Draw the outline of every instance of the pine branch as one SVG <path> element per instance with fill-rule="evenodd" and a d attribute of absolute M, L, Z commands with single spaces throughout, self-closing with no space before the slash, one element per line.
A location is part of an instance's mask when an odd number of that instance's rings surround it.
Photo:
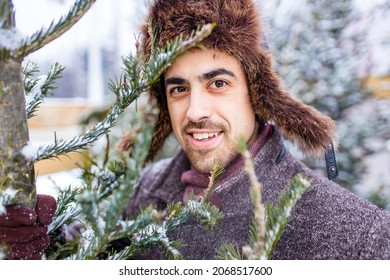
<path fill-rule="evenodd" d="M 7 254 L 6 255 L 7 250 L 7 246 L 6 245 L 0 244 L 0 260 L 4 260 L 5 259 Z"/>
<path fill-rule="evenodd" d="M 190 200 L 188 201 L 184 210 L 185 215 L 192 216 L 194 216 L 198 218 L 206 229 L 211 230 L 223 219 L 223 215 L 216 206 L 212 205 L 208 202 L 204 203 L 199 202 L 193 198 L 190 197 Z"/>
<path fill-rule="evenodd" d="M 167 213 L 162 222 L 157 221 L 153 221 L 142 229 L 132 233 L 128 232 L 127 235 L 131 237 L 132 242 L 125 252 L 121 252 L 120 256 L 126 258 L 133 257 L 151 246 L 157 246 L 161 247 L 169 259 L 182 259 L 182 256 L 178 249 L 179 249 L 181 244 L 179 241 L 170 239 L 169 234 L 180 226 L 187 222 L 189 218 L 194 217 L 198 218 L 205 227 L 210 230 L 213 229 L 222 218 L 222 214 L 215 206 L 211 206 L 207 203 L 201 203 L 191 198 L 185 206 L 180 203 L 173 204 L 167 206 Z"/>
<path fill-rule="evenodd" d="M 98 207 L 102 204 L 101 198 L 102 196 L 87 189 L 83 200 L 79 201 L 80 206 L 83 210 L 87 224 L 87 228 L 80 241 L 80 246 L 76 253 L 67 257 L 71 259 L 95 259 L 99 257 L 102 252 L 106 253 L 108 259 L 125 259 L 132 258 L 150 246 L 160 246 L 163 250 L 169 259 L 178 259 L 183 258 L 178 250 L 181 244 L 180 242 L 170 239 L 168 234 L 185 222 L 192 216 L 198 217 L 206 227 L 212 228 L 222 217 L 217 208 L 206 203 L 201 203 L 191 200 L 185 207 L 179 203 L 169 206 L 166 212 L 159 212 L 150 207 L 142 210 L 140 214 L 133 219 L 123 221 L 120 217 L 127 205 L 128 200 L 133 194 L 134 188 L 133 188 L 143 163 L 146 158 L 147 145 L 151 140 L 151 132 L 153 125 L 148 126 L 142 125 L 145 129 L 140 133 L 140 137 L 134 147 L 132 155 L 135 155 L 128 160 L 125 179 L 120 184 L 120 188 L 115 191 L 107 201 L 109 206 L 105 212 Z M 128 237 L 131 241 L 131 245 L 118 253 L 107 251 L 109 243 L 115 240 Z M 60 248 L 60 252 L 68 253 L 71 249 Z M 95 222 L 100 220 L 102 223 Z M 53 256 L 58 257 L 55 253 Z M 144 136 L 148 138 L 142 138 Z"/>
<path fill-rule="evenodd" d="M 163 72 L 171 63 L 174 59 L 193 47 L 200 47 L 199 43 L 212 32 L 216 25 L 217 24 L 211 23 L 212 24 L 207 24 L 192 33 L 188 38 L 183 41 L 182 36 L 178 36 L 173 42 L 168 42 L 164 52 L 159 49 L 156 50 L 158 51 L 152 54 L 152 59 L 148 65 L 147 70 L 150 70 L 145 72 L 146 76 L 146 80 L 150 82 L 146 83 L 150 86 L 155 83 L 159 79 Z"/>
<path fill-rule="evenodd" d="M 90 226 L 93 231 L 99 236 L 104 235 L 106 224 L 102 217 L 102 213 L 99 205 L 98 194 L 93 191 L 87 189 L 82 192 L 78 198 L 78 203 L 82 204 L 83 212 L 85 216 L 85 220 Z"/>
<path fill-rule="evenodd" d="M 134 234 L 139 229 L 145 228 L 146 227 L 150 224 L 159 219 L 160 219 L 166 215 L 167 214 L 155 210 L 153 205 L 151 205 L 145 208 L 141 209 L 140 208 L 140 213 L 133 219 L 124 220 L 120 220 L 117 226 L 118 231 L 115 232 L 115 239 L 121 238 L 124 237 L 129 236 L 128 233 L 130 233 Z"/>
<path fill-rule="evenodd" d="M 141 59 L 142 55 L 138 53 L 137 58 L 129 57 L 124 61 L 125 67 L 124 72 L 119 81 L 110 83 L 110 88 L 116 96 L 117 100 L 111 108 L 109 113 L 103 121 L 98 123 L 95 127 L 86 132 L 85 135 L 76 137 L 68 141 L 61 139 L 55 139 L 55 144 L 44 146 L 40 146 L 37 151 L 35 157 L 30 160 L 37 161 L 54 157 L 73 151 L 86 148 L 95 142 L 110 131 L 115 126 L 117 119 L 129 105 L 139 97 L 142 93 L 147 91 L 151 86 L 157 82 L 162 73 L 172 62 L 175 58 L 187 50 L 195 46 L 212 31 L 213 25 L 209 24 L 203 27 L 198 31 L 184 41 L 179 37 L 171 43 L 168 43 L 166 48 L 160 51 L 165 55 L 155 55 L 145 68 L 145 58 Z M 138 79 L 143 76 L 146 79 Z"/>
<path fill-rule="evenodd" d="M 208 202 L 217 184 L 217 180 L 220 175 L 225 171 L 223 167 L 219 161 L 216 161 L 211 172 L 211 174 L 209 178 L 209 184 L 204 193 L 201 199 L 201 202 Z"/>
<path fill-rule="evenodd" d="M 215 206 L 211 206 L 207 203 L 196 202 L 192 196 L 186 206 L 179 203 L 168 205 L 166 211 L 160 212 L 154 210 L 152 206 L 145 209 L 137 216 L 133 219 L 120 222 L 119 226 L 110 238 L 115 239 L 126 237 L 130 237 L 131 243 L 126 249 L 116 254 L 108 257 L 111 259 L 126 258 L 124 259 L 132 258 L 141 253 L 147 248 L 154 246 L 159 246 L 165 253 L 169 259 L 182 259 L 182 256 L 178 250 L 182 244 L 178 241 L 169 239 L 169 234 L 180 226 L 187 222 L 190 217 L 197 217 L 207 229 L 213 229 L 223 216 Z"/>
<path fill-rule="evenodd" d="M 33 79 L 39 71 L 39 68 L 37 64 L 33 62 L 29 61 L 28 61 L 22 69 L 23 80 L 23 84 L 26 92 L 26 94 L 30 93 L 35 86 L 36 82 L 37 81 Z"/>
<path fill-rule="evenodd" d="M 128 204 L 128 198 L 133 196 L 134 192 L 134 188 L 133 187 L 136 183 L 136 181 L 143 165 L 145 157 L 138 154 L 139 158 L 136 160 L 132 159 L 128 162 L 128 166 L 131 166 L 127 171 L 124 179 L 120 186 L 118 191 L 114 193 L 111 200 L 111 204 L 110 211 L 106 213 L 105 221 L 107 225 L 111 230 L 110 235 L 112 235 L 110 238 L 116 238 L 111 232 L 115 231 L 119 222 L 118 217 L 121 217 L 125 210 Z M 141 144 L 139 149 L 135 150 L 141 151 L 145 147 Z M 146 132 L 151 132 L 151 129 Z M 150 143 L 149 140 L 145 142 Z"/>
<path fill-rule="evenodd" d="M 111 241 L 127 236 L 123 231 L 131 229 L 129 222 L 122 222 L 121 218 L 127 206 L 129 197 L 132 197 L 135 184 L 146 158 L 146 152 L 150 144 L 154 122 L 157 111 L 153 108 L 147 108 L 148 112 L 140 111 L 140 125 L 144 128 L 133 150 L 133 157 L 126 159 L 126 167 L 124 176 L 118 178 L 119 182 L 118 187 L 113 188 L 110 186 L 110 192 L 108 195 L 104 186 L 97 188 L 88 183 L 88 184 L 79 197 L 78 202 L 83 210 L 82 213 L 88 228 L 87 234 L 85 234 L 82 240 L 86 245 L 80 247 L 77 253 L 69 257 L 75 259 L 97 259 L 101 253 L 106 252 Z M 110 163 L 103 168 L 114 168 L 121 173 L 124 169 L 118 168 L 118 162 L 113 167 Z M 102 181 L 98 183 L 104 183 L 108 181 Z M 109 207 L 104 207 L 109 204 Z"/>
<path fill-rule="evenodd" d="M 247 149 L 245 140 L 241 137 L 238 141 L 238 150 L 242 155 L 244 159 L 245 163 L 245 170 L 249 177 L 251 186 L 251 195 L 252 201 L 254 208 L 254 222 L 258 227 L 256 239 L 256 242 L 254 243 L 252 248 L 245 248 L 244 253 L 248 259 L 259 259 L 263 251 L 264 242 L 266 229 L 265 222 L 265 208 L 261 198 L 262 185 L 258 182 L 253 165 L 253 162 L 249 152 Z"/>
<path fill-rule="evenodd" d="M 17 59 L 21 60 L 28 55 L 36 51 L 57 38 L 70 29 L 91 7 L 97 0 L 77 0 L 73 6 L 70 10 L 67 15 L 61 17 L 55 24 L 53 20 L 48 28 L 42 28 L 27 39 L 22 42 L 20 47 L 15 50 L 14 55 Z"/>
<path fill-rule="evenodd" d="M 87 184 L 91 186 L 92 190 L 99 194 L 99 200 L 104 199 L 111 195 L 114 191 L 118 189 L 121 182 L 126 171 L 125 166 L 120 162 L 116 160 L 112 160 L 107 163 L 106 167 L 103 162 L 103 170 L 99 167 L 98 163 L 90 159 L 90 162 L 85 164 L 83 167 L 81 176 L 85 182 L 89 182 Z"/>
<path fill-rule="evenodd" d="M 133 235 L 132 239 L 132 243 L 129 249 L 128 248 L 129 252 L 133 251 L 134 253 L 146 248 L 153 246 L 159 245 L 164 251 L 168 258 L 173 259 L 182 259 L 182 255 L 180 253 L 177 249 L 178 243 L 170 240 L 168 236 L 169 229 L 167 223 L 162 223 L 161 225 L 152 223 L 140 231 Z"/>
<path fill-rule="evenodd" d="M 68 256 L 76 252 L 77 252 L 79 239 L 77 231 L 82 227 L 82 224 L 77 221 L 82 209 L 79 204 L 76 204 L 76 199 L 82 189 L 73 189 L 69 186 L 68 188 L 61 190 L 57 200 L 57 206 L 53 221 L 49 226 L 49 235 L 51 242 L 50 246 L 45 250 L 45 259 L 60 259 Z"/>
<path fill-rule="evenodd" d="M 279 202 L 278 206 L 269 206 L 267 209 L 267 221 L 266 219 L 267 228 L 266 232 L 263 257 L 269 259 L 271 258 L 274 249 L 282 234 L 290 216 L 293 208 L 301 197 L 311 186 L 310 182 L 305 177 L 298 173 L 292 180 L 290 184 L 280 195 Z"/>
<path fill-rule="evenodd" d="M 234 245 L 229 243 L 230 244 L 223 244 L 219 249 L 215 258 L 217 260 L 242 260 L 243 258 L 243 257 L 240 252 L 238 247 Z"/>
<path fill-rule="evenodd" d="M 39 109 L 39 107 L 42 103 L 44 98 L 49 94 L 56 88 L 53 85 L 56 80 L 62 77 L 61 74 L 65 68 L 61 66 L 57 63 L 51 66 L 48 72 L 48 76 L 41 76 L 34 80 L 33 77 L 38 71 L 38 66 L 34 63 L 28 63 L 23 69 L 23 81 L 25 92 L 27 96 L 26 101 L 26 110 L 27 118 L 33 117 L 35 112 Z"/>
<path fill-rule="evenodd" d="M 5 0 L 0 0 L 0 29 L 7 29 L 11 28 L 15 26 L 15 21 L 14 8 L 12 2 L 13 1 Z"/>
<path fill-rule="evenodd" d="M 293 208 L 302 195 L 309 189 L 311 185 L 308 180 L 299 174 L 294 177 L 289 185 L 279 196 L 279 202 L 278 206 L 264 205 L 261 198 L 262 185 L 257 180 L 251 157 L 246 147 L 245 139 L 239 138 L 237 144 L 238 151 L 242 154 L 245 161 L 245 170 L 250 180 L 251 188 L 251 196 L 254 209 L 254 216 L 249 231 L 248 245 L 245 245 L 242 249 L 242 255 L 237 247 L 232 244 L 225 244 L 219 248 L 215 259 L 271 259 L 273 251 L 283 232 Z"/>
<path fill-rule="evenodd" d="M 81 189 L 73 189 L 69 187 L 62 190 L 61 189 L 57 199 L 57 206 L 53 221 L 52 222 L 49 227 L 49 235 L 52 235 L 56 231 L 60 229 L 63 224 L 69 224 L 74 221 L 77 216 L 81 213 L 81 208 L 75 205 L 76 198 L 80 193 Z"/>

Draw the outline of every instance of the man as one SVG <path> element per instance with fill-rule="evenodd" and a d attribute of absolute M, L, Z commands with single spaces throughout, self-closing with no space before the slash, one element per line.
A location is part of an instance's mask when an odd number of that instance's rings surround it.
<path fill-rule="evenodd" d="M 173 232 L 172 238 L 181 240 L 183 245 L 180 250 L 185 259 L 213 259 L 221 244 L 232 243 L 240 248 L 248 242 L 248 232 L 252 217 L 252 204 L 249 191 L 250 183 L 243 169 L 243 163 L 235 148 L 236 137 L 244 137 L 252 156 L 257 177 L 263 188 L 264 203 L 278 203 L 279 193 L 288 186 L 295 174 L 301 173 L 310 180 L 312 187 L 298 202 L 291 215 L 287 226 L 274 251 L 273 259 L 390 259 L 390 215 L 311 170 L 292 156 L 283 145 L 283 136 L 297 142 L 304 152 L 318 156 L 325 152 L 329 179 L 337 175 L 337 170 L 333 154 L 334 124 L 332 120 L 294 98 L 285 90 L 271 66 L 271 56 L 266 47 L 258 10 L 250 0 L 155 0 L 151 6 L 143 33 L 142 48 L 146 55 L 151 55 L 152 50 L 181 34 L 188 35 L 197 28 L 213 21 L 217 24 L 211 35 L 201 42 L 203 48 L 194 48 L 176 59 L 161 77 L 161 83 L 152 88 L 150 95 L 157 99 L 160 111 L 149 152 L 149 160 L 153 159 L 162 147 L 165 140 L 172 130 L 182 149 L 173 157 L 147 166 L 140 179 L 134 199 L 130 202 L 126 215 L 133 215 L 140 208 L 152 204 L 162 211 L 169 203 L 181 201 L 185 204 L 190 194 L 200 195 L 208 184 L 208 177 L 216 159 L 226 168 L 220 178 L 210 201 L 224 213 L 224 219 L 211 234 L 194 218 Z M 14 232 L 7 229 L 7 219 L 0 219 L 0 238 L 10 238 Z M 152 248 L 139 258 L 155 259 L 165 257 L 158 248 Z M 34 216 L 27 225 L 28 233 L 35 232 L 40 225 Z M 21 216 L 17 209 L 8 209 L 8 215 Z M 32 240 L 43 240 L 44 236 L 41 229 Z M 32 258 L 31 248 L 18 258 Z M 46 243 L 40 242 L 34 249 L 39 254 Z M 18 230 L 25 229 L 17 223 Z M 52 213 L 46 209 L 45 215 Z"/>
<path fill-rule="evenodd" d="M 305 153 L 317 156 L 325 153 L 329 179 L 338 175 L 333 152 L 334 124 L 331 119 L 292 97 L 284 88 L 271 66 L 271 56 L 266 46 L 258 11 L 253 2 L 249 0 L 177 1 L 155 0 L 151 6 L 143 33 L 142 49 L 149 56 L 156 46 L 161 47 L 168 41 L 181 34 L 188 35 L 195 29 L 205 24 L 215 22 L 216 26 L 211 35 L 201 42 L 202 48 L 195 48 L 177 58 L 161 77 L 161 83 L 151 90 L 151 95 L 157 99 L 160 111 L 148 157 L 152 160 L 162 146 L 166 138 L 172 131 L 182 149 L 171 159 L 166 159 L 148 166 L 140 179 L 136 195 L 129 205 L 127 215 L 131 215 L 140 208 L 152 204 L 162 210 L 170 203 L 179 201 L 186 202 L 190 193 L 200 195 L 208 184 L 208 177 L 215 161 L 220 161 L 226 170 L 219 179 L 212 201 L 224 214 L 224 219 L 214 232 L 207 232 L 195 218 L 173 232 L 173 238 L 180 239 L 184 245 L 180 250 L 186 259 L 213 259 L 219 247 L 226 243 L 233 243 L 240 248 L 247 243 L 249 226 L 252 218 L 252 209 L 249 191 L 250 183 L 243 169 L 243 163 L 235 148 L 235 142 L 239 136 L 243 136 L 249 147 L 258 180 L 263 186 L 263 198 L 265 203 L 277 203 L 280 192 L 287 187 L 294 176 L 299 173 L 306 175 L 313 186 L 299 201 L 290 217 L 288 224 L 273 254 L 273 259 L 390 259 L 390 215 L 329 180 L 319 175 L 294 158 L 284 147 L 282 136 L 295 141 Z M 164 258 L 159 250 L 155 248 L 144 254 L 142 258 Z"/>

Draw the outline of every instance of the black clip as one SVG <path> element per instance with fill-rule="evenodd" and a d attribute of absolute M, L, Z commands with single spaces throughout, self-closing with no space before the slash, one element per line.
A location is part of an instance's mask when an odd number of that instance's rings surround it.
<path fill-rule="evenodd" d="M 335 154 L 333 143 L 332 142 L 326 147 L 325 152 L 325 158 L 327 174 L 329 180 L 336 178 L 338 175 L 338 169 Z"/>

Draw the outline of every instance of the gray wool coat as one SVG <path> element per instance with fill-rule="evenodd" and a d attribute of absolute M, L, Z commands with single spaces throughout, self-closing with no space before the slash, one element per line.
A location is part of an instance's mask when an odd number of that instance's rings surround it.
<path fill-rule="evenodd" d="M 294 208 L 284 232 L 274 251 L 273 259 L 390 259 L 390 214 L 311 170 L 295 158 L 287 151 L 283 154 L 283 141 L 279 132 L 276 128 L 254 159 L 254 166 L 259 181 L 263 186 L 263 199 L 265 203 L 277 204 L 280 193 L 290 182 L 296 174 L 301 173 L 309 179 L 312 185 L 311 189 L 303 195 Z M 233 243 L 241 247 L 247 243 L 248 237 L 248 230 L 252 217 L 252 206 L 249 192 L 250 184 L 246 173 L 242 170 L 238 170 L 230 179 L 217 186 L 215 191 L 222 204 L 224 218 L 217 228 L 211 233 L 203 228 L 203 226 L 194 218 L 171 234 L 173 238 L 182 240 L 183 246 L 179 249 L 185 259 L 214 259 L 217 250 L 223 243 Z M 140 179 L 136 194 L 129 206 L 127 214 L 131 214 L 141 207 L 153 204 L 160 209 L 164 209 L 168 203 L 180 201 L 184 191 L 184 186 L 180 183 L 181 174 L 190 168 L 190 164 L 182 150 L 175 157 L 158 162 L 147 167 Z M 158 248 L 152 248 L 139 258 L 152 259 L 165 258 Z"/>

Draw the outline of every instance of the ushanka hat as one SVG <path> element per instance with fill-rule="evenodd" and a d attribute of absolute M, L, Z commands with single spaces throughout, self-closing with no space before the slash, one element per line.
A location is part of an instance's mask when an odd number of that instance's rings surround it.
<path fill-rule="evenodd" d="M 289 93 L 283 86 L 281 80 L 272 68 L 272 57 L 267 47 L 259 10 L 252 0 L 154 0 L 151 5 L 145 24 L 142 29 L 142 37 L 141 48 L 146 55 L 150 55 L 155 44 L 159 47 L 164 47 L 167 42 L 180 35 L 188 36 L 195 30 L 208 23 L 216 23 L 216 27 L 209 36 L 202 40 L 201 45 L 208 49 L 214 49 L 233 56 L 240 61 L 247 76 L 250 100 L 255 112 L 265 121 L 273 122 L 281 131 L 284 137 L 297 143 L 304 152 L 317 156 L 325 152 L 331 163 L 329 167 L 336 172 L 333 165 L 334 153 L 329 155 L 329 151 L 333 151 L 333 141 L 335 137 L 335 122 L 330 118 L 322 114 L 314 108 L 306 105 Z M 168 109 L 166 104 L 164 87 L 160 84 L 153 87 L 150 92 L 151 96 L 156 98 L 160 111 L 155 128 L 148 157 L 150 161 L 162 147 L 166 138 L 172 131 Z"/>

